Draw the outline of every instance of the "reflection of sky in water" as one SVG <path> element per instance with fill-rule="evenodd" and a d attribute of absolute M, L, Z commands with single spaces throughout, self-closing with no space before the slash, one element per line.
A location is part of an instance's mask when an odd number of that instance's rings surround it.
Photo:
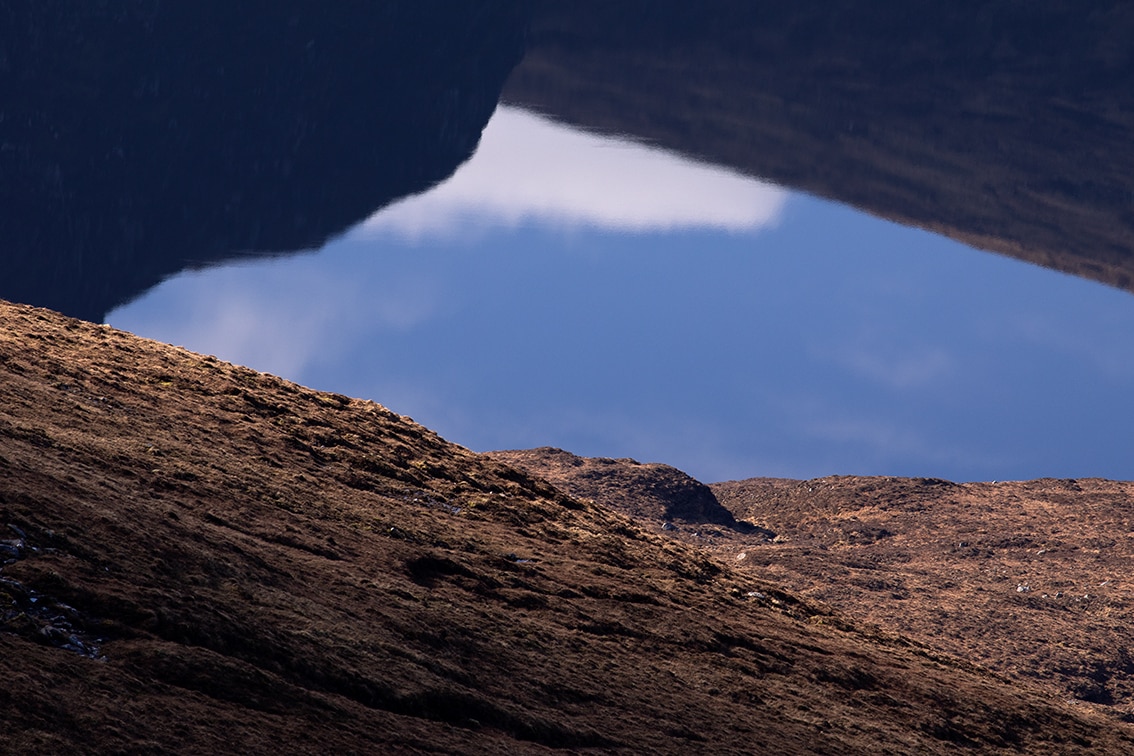
<path fill-rule="evenodd" d="M 806 477 L 837 473 L 940 476 L 957 480 L 1075 476 L 1129 477 L 1134 377 L 1134 299 L 1128 294 L 964 247 L 953 242 L 659 153 L 570 131 L 506 110 L 490 126 L 477 157 L 437 190 L 393 206 L 318 253 L 181 274 L 110 316 L 113 325 L 284 376 L 313 387 L 374 399 L 475 450 L 553 445 L 584 454 L 669 462 L 705 481 L 763 475 Z"/>

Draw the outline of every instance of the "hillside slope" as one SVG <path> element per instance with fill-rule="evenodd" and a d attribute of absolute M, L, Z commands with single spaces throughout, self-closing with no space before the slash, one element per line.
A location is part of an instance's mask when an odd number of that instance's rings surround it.
<path fill-rule="evenodd" d="M 567 747 L 583 752 L 947 753 L 959 745 L 1018 753 L 1121 753 L 1134 749 L 1129 726 L 892 636 L 858 629 L 749 575 L 722 569 L 696 549 L 645 531 L 621 514 L 565 495 L 547 483 L 454 445 L 378 405 L 301 388 L 277 378 L 42 310 L 0 303 L 0 729 L 0 752 L 533 753 Z"/>
<path fill-rule="evenodd" d="M 1134 563 L 1134 483 L 1096 479 L 1018 481 L 958 484 L 939 479 L 839 476 L 808 480 L 758 478 L 705 485 L 667 466 L 624 459 L 587 459 L 552 448 L 492 453 L 530 473 L 546 477 L 567 492 L 628 513 L 645 528 L 663 532 L 673 541 L 692 545 L 741 574 L 755 576 L 797 596 L 827 606 L 847 619 L 892 632 L 1029 684 L 1040 683 L 1054 693 L 1094 705 L 1127 722 L 1134 722 L 1134 587 L 1127 578 Z M 736 523 L 723 528 L 697 517 L 666 522 L 663 513 L 688 500 L 695 491 L 700 502 L 732 512 Z"/>
<path fill-rule="evenodd" d="M 755 479 L 711 485 L 721 503 L 739 516 L 778 531 L 776 542 L 753 549 L 736 545 L 725 558 L 737 567 L 832 607 L 859 622 L 874 623 L 1021 680 L 1041 681 L 1069 696 L 1105 706 L 1129 720 L 1134 720 L 1134 586 L 1129 579 L 1134 562 L 1134 483 L 1103 480 L 1048 480 L 957 484 L 940 480 L 842 476 L 806 481 Z"/>

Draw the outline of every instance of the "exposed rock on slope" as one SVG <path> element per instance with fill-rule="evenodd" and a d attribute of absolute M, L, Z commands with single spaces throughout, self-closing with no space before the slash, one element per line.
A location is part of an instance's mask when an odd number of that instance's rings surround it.
<path fill-rule="evenodd" d="M 1 569 L 0 603 L 23 611 L 28 596 L 70 608 L 75 629 L 96 639 L 103 661 L 66 649 L 19 621 L 0 632 L 0 752 L 243 752 L 366 752 L 537 753 L 560 747 L 603 752 L 946 753 L 961 745 L 1023 753 L 1118 753 L 1134 748 L 1125 726 L 906 642 L 856 630 L 751 576 L 736 577 L 692 549 L 643 532 L 624 516 L 573 498 L 500 462 L 473 454 L 372 403 L 311 391 L 269 376 L 40 310 L 0 304 L 0 526 L 23 542 Z"/>
<path fill-rule="evenodd" d="M 750 530 L 751 526 L 737 521 L 729 511 L 720 505 L 709 487 L 672 466 L 655 463 L 643 464 L 631 459 L 585 458 L 560 449 L 545 447 L 536 449 L 491 452 L 487 455 L 524 470 L 533 475 L 547 480 L 572 496 L 591 500 L 637 518 L 652 521 L 666 521 L 677 520 L 688 523 L 708 523 Z"/>

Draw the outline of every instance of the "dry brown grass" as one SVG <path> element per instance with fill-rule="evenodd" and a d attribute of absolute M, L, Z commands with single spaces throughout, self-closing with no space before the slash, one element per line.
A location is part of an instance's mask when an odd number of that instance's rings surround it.
<path fill-rule="evenodd" d="M 1134 636 L 1134 483 L 1103 480 L 1055 480 L 958 484 L 929 480 L 841 477 L 806 481 L 754 480 L 713 485 L 720 501 L 737 515 L 766 525 L 781 534 L 780 542 L 753 548 L 734 547 L 731 559 L 738 567 L 775 580 L 787 589 L 834 607 L 842 615 L 878 625 L 991 668 L 1017 680 L 1036 680 L 1077 699 L 1103 704 L 1126 718 L 1134 718 L 1134 665 L 1130 638 Z"/>
<path fill-rule="evenodd" d="M 0 526 L 23 532 L 21 556 L 3 566 L 0 596 L 7 620 L 0 638 L 0 751 L 151 752 L 536 752 L 563 747 L 600 752 L 936 753 L 964 742 L 984 750 L 1120 752 L 1132 746 L 1126 726 L 908 641 L 853 626 L 755 576 L 721 568 L 705 551 L 659 536 L 600 504 L 571 499 L 545 482 L 451 444 L 379 405 L 306 390 L 273 377 L 33 308 L 5 305 L 0 306 Z M 39 606 L 72 607 L 71 624 L 106 657 L 102 662 L 62 648 L 42 634 L 56 620 L 27 603 L 33 593 Z"/>

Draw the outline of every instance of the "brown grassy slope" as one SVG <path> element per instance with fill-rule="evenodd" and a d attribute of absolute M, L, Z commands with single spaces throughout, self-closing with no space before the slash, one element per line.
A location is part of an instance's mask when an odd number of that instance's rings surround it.
<path fill-rule="evenodd" d="M 958 485 L 937 479 L 836 477 L 809 481 L 759 478 L 704 487 L 743 523 L 758 527 L 752 532 L 687 523 L 669 532 L 670 537 L 705 549 L 734 569 L 758 576 L 794 594 L 832 606 L 841 614 L 993 668 L 1011 678 L 1041 683 L 1060 694 L 1097 704 L 1127 721 L 1134 720 L 1134 661 L 1129 640 L 1134 634 L 1134 586 L 1128 579 L 1134 560 L 1134 482 L 1049 480 Z M 582 459 L 557 450 L 538 449 L 497 454 L 536 475 L 551 470 L 550 480 L 576 495 L 628 511 L 646 527 L 658 528 L 662 511 L 683 491 L 664 485 L 677 472 L 665 465 L 642 465 L 632 460 Z M 635 491 L 650 507 L 634 506 L 624 499 Z"/>
<path fill-rule="evenodd" d="M 375 404 L 311 391 L 263 374 L 32 308 L 0 304 L 0 528 L 7 529 L 0 586 L 0 752 L 431 752 L 468 753 L 539 752 L 559 746 L 597 752 L 945 753 L 961 742 L 987 751 L 1121 753 L 1134 747 L 1126 726 L 905 643 L 849 629 L 751 577 L 722 572 L 694 550 L 643 532 L 621 515 L 566 497 L 544 483 L 452 444 Z"/>
<path fill-rule="evenodd" d="M 727 561 L 810 599 L 821 600 L 855 621 L 875 623 L 940 649 L 987 666 L 1016 679 L 1041 681 L 1078 698 L 1106 705 L 1130 719 L 1134 717 L 1134 483 L 1099 480 L 1064 480 L 955 484 L 944 481 L 891 478 L 832 477 L 809 481 L 758 479 L 712 485 L 718 499 L 738 516 L 778 531 L 778 541 L 753 548 L 735 545 Z"/>

